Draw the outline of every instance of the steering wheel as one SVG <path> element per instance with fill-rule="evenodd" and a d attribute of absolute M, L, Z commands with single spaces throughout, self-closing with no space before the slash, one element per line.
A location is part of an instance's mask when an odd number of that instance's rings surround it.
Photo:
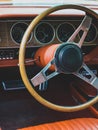
<path fill-rule="evenodd" d="M 93 18 L 98 19 L 98 15 L 93 11 L 85 7 L 79 5 L 75 5 L 70 4 L 66 5 L 61 5 L 50 8 L 47 10 L 38 15 L 30 24 L 27 29 L 24 35 L 20 46 L 19 57 L 19 66 L 22 79 L 27 89 L 36 100 L 47 107 L 57 111 L 67 112 L 71 112 L 81 110 L 86 108 L 92 105 L 98 101 L 98 96 L 96 96 L 92 99 L 91 100 L 86 102 L 86 103 L 74 106 L 63 106 L 52 103 L 48 101 L 41 96 L 35 91 L 33 87 L 38 85 L 61 73 L 68 74 L 72 74 L 80 78 L 88 83 L 97 89 L 98 89 L 98 79 L 96 76 L 83 61 L 83 56 L 81 51 L 81 47 L 83 43 L 91 24 Z M 85 12 L 85 16 L 81 23 L 72 35 L 68 40 L 68 41 L 59 45 L 55 48 L 54 53 L 52 59 L 50 59 L 49 63 L 35 76 L 30 80 L 28 78 L 25 67 L 25 57 L 26 45 L 31 32 L 32 32 L 35 26 L 46 16 L 56 11 L 60 10 L 63 9 L 75 9 L 80 10 Z M 83 34 L 80 39 L 78 43 L 73 42 L 81 29 L 83 32 Z M 90 77 L 89 79 L 86 77 L 79 71 L 81 68 L 85 69 L 85 71 L 89 73 Z M 54 66 L 54 70 L 51 74 L 47 75 L 46 76 L 46 71 L 52 66 Z"/>

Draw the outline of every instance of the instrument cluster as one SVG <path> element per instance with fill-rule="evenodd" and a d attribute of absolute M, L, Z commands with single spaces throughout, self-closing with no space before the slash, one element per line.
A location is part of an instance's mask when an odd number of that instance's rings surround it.
<path fill-rule="evenodd" d="M 49 18 L 51 19 L 45 19 L 43 20 L 39 23 L 37 25 L 32 31 L 27 43 L 27 46 L 30 47 L 38 47 L 49 44 L 52 44 L 66 42 L 74 32 L 80 24 L 82 20 L 80 19 L 69 19 L 71 18 L 65 19 L 55 19 Z M 19 46 L 21 42 L 23 36 L 27 28 L 32 20 L 8 20 L 6 21 L 0 21 L 0 47 L 7 47 L 11 48 L 16 47 L 14 48 L 19 48 Z M 90 45 L 96 45 L 98 40 L 98 25 L 97 25 L 94 23 L 93 22 L 88 33 L 86 37 L 83 45 L 89 46 Z M 77 43 L 81 37 L 83 32 L 81 31 L 80 31 L 76 38 L 76 40 L 75 42 Z"/>

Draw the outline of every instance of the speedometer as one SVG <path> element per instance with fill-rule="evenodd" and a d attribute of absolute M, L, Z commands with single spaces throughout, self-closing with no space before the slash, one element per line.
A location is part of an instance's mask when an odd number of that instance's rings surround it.
<path fill-rule="evenodd" d="M 89 43 L 94 41 L 96 39 L 97 35 L 97 28 L 93 25 L 95 24 L 92 24 L 85 39 L 85 42 Z M 83 31 L 80 31 L 79 36 L 81 37 L 83 33 Z"/>
<path fill-rule="evenodd" d="M 38 24 L 35 28 L 34 32 L 34 36 L 38 43 L 45 44 L 51 43 L 53 41 L 55 34 L 54 27 L 53 29 L 52 25 L 46 22 L 42 22 Z"/>
<path fill-rule="evenodd" d="M 75 30 L 72 24 L 70 23 L 65 22 L 65 23 L 60 24 L 57 29 L 56 32 L 57 37 L 60 42 L 66 42 L 74 32 Z"/>
<path fill-rule="evenodd" d="M 18 22 L 16 23 L 12 26 L 10 33 L 11 37 L 11 38 L 15 43 L 20 44 L 23 36 L 28 26 L 28 24 L 24 22 Z M 32 37 L 32 33 L 29 38 L 28 43 L 31 39 Z"/>

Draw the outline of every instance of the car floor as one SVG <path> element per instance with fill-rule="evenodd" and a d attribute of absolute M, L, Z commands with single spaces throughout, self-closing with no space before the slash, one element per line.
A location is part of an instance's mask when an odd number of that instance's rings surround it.
<path fill-rule="evenodd" d="M 22 89 L 24 90 L 5 91 L 1 90 L 0 97 L 0 126 L 2 130 L 17 130 L 15 129 L 26 127 L 40 124 L 49 122 L 53 122 L 61 120 L 65 120 L 74 118 L 87 117 L 94 117 L 94 116 L 90 111 L 89 109 L 82 110 L 82 111 L 66 113 L 68 112 L 60 112 L 52 110 L 44 106 L 34 99 L 29 93 L 26 89 Z M 64 101 L 64 105 L 75 105 L 76 103 L 71 96 L 68 87 L 64 87 L 66 83 L 65 82 L 65 81 L 59 78 L 57 80 L 53 79 L 52 78 L 51 83 L 48 84 L 52 87 L 50 87 L 45 91 L 39 93 L 42 95 L 47 99 L 56 103 L 57 102 L 62 105 L 62 101 Z M 62 90 L 59 85 L 59 84 L 61 85 L 62 82 Z"/>

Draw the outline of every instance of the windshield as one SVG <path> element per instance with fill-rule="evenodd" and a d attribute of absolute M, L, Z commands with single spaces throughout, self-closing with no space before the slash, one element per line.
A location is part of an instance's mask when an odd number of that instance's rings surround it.
<path fill-rule="evenodd" d="M 20 6 L 18 5 L 23 6 L 29 6 L 34 5 L 41 6 L 39 5 L 43 6 L 45 5 L 46 6 L 51 5 L 52 6 L 62 4 L 88 4 L 96 5 L 96 1 L 98 1 L 98 0 L 4 0 L 0 0 L 0 4 L 3 4 L 1 5 L 6 4 L 16 5 Z M 89 1 L 89 3 L 87 2 Z"/>

